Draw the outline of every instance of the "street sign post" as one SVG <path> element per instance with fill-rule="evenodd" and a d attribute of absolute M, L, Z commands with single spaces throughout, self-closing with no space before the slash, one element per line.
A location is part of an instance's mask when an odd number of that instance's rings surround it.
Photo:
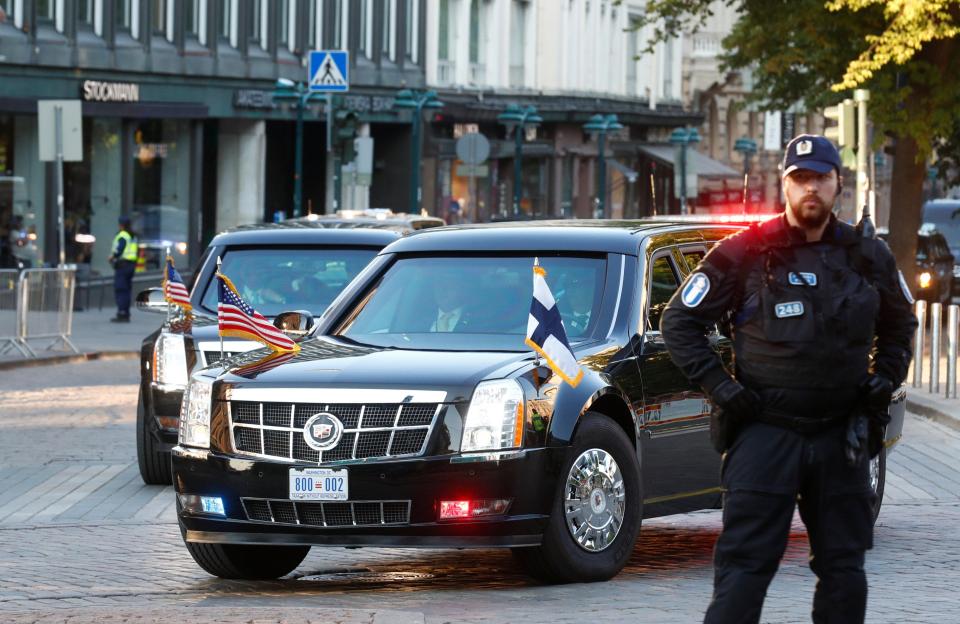
<path fill-rule="evenodd" d="M 486 177 L 488 173 L 488 167 L 482 164 L 490 157 L 490 144 L 488 139 L 483 135 L 477 132 L 469 132 L 460 137 L 457 141 L 455 146 L 457 155 L 462 163 L 457 169 L 459 175 L 469 176 L 470 201 L 474 219 L 479 218 L 476 184 L 476 177 Z"/>
<path fill-rule="evenodd" d="M 56 195 L 58 214 L 59 254 L 59 267 L 63 268 L 65 264 L 64 192 L 63 169 L 63 161 L 83 161 L 82 120 L 81 100 L 38 100 L 39 151 L 40 161 L 55 161 Z"/>

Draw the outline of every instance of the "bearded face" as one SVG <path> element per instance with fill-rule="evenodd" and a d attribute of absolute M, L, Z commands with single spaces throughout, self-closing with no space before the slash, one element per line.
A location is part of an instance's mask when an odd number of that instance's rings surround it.
<path fill-rule="evenodd" d="M 802 227 L 808 229 L 814 229 L 823 225 L 829 218 L 839 191 L 839 179 L 835 170 L 831 169 L 829 173 L 823 174 L 808 169 L 797 169 L 784 178 L 784 190 L 788 206 L 798 224 Z"/>

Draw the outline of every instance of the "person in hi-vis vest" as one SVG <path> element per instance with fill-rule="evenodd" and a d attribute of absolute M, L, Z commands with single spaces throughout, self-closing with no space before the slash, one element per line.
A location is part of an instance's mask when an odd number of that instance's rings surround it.
<path fill-rule="evenodd" d="M 130 229 L 130 218 L 124 214 L 118 218 L 119 231 L 113 239 L 112 248 L 113 252 L 110 258 L 115 270 L 114 285 L 117 313 L 111 322 L 129 322 L 132 285 L 138 254 L 138 246 L 136 237 Z"/>

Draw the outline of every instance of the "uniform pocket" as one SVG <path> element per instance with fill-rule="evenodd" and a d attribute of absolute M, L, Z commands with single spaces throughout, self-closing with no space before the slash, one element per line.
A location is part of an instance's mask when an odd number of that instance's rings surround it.
<path fill-rule="evenodd" d="M 875 321 L 879 311 L 880 299 L 879 294 L 874 287 L 863 284 L 857 291 L 847 296 L 841 307 L 841 321 L 846 330 L 845 334 L 850 342 L 855 344 L 871 342 L 875 333 Z"/>

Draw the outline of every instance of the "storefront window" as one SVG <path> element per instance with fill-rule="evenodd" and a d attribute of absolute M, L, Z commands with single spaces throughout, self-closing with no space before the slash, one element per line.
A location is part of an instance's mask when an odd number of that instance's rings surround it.
<path fill-rule="evenodd" d="M 0 268 L 34 267 L 40 265 L 41 255 L 35 213 L 27 196 L 25 180 L 22 176 L 18 176 L 14 166 L 14 118 L 10 116 L 0 116 Z"/>
<path fill-rule="evenodd" d="M 149 120 L 139 122 L 134 130 L 132 152 L 133 162 L 133 203 L 130 213 L 133 228 L 145 252 L 147 270 L 161 268 L 165 253 L 168 247 L 179 265 L 187 260 L 189 198 L 190 152 L 190 130 L 188 122 L 177 120 Z"/>

